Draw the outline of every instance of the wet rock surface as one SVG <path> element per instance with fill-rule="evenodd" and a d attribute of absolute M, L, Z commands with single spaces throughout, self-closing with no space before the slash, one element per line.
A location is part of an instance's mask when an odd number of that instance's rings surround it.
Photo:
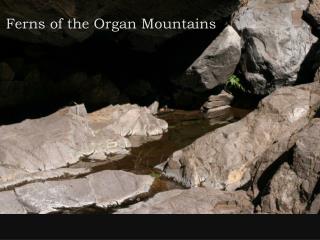
<path fill-rule="evenodd" d="M 235 15 L 233 19 L 233 25 L 241 34 L 244 45 L 243 53 L 241 59 L 241 67 L 247 81 L 255 94 L 268 94 L 278 87 L 294 84 L 297 79 L 297 75 L 304 60 L 312 46 L 318 39 L 312 35 L 310 26 L 302 20 L 303 11 L 307 9 L 310 2 L 306 0 L 284 1 L 249 0 L 247 4 L 240 9 Z"/>
<path fill-rule="evenodd" d="M 314 115 L 316 110 L 320 105 L 320 88 L 318 83 L 314 83 L 295 87 L 288 87 L 279 89 L 269 96 L 262 100 L 257 109 L 238 122 L 225 126 L 198 139 L 191 145 L 174 153 L 168 160 L 164 166 L 164 175 L 174 178 L 177 181 L 188 187 L 204 185 L 223 190 L 234 190 L 248 183 L 256 173 L 253 170 L 263 162 L 263 167 L 269 166 L 285 152 L 289 150 L 294 144 L 291 140 L 291 136 L 295 134 L 306 126 Z"/>
<path fill-rule="evenodd" d="M 235 192 L 228 192 L 220 191 L 210 188 L 195 188 L 187 190 L 174 190 L 160 193 L 145 202 L 141 202 L 131 206 L 126 209 L 122 209 L 116 212 L 119 214 L 242 214 L 246 214 L 253 213 L 253 206 L 245 192 L 241 191 Z"/>

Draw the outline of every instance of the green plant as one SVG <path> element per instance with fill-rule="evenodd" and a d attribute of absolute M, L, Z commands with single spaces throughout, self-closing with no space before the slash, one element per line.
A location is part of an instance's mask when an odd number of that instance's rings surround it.
<path fill-rule="evenodd" d="M 240 79 L 235 75 L 231 75 L 233 76 L 230 76 L 226 84 L 226 89 L 238 89 L 244 92 L 246 91 L 244 87 L 242 85 Z"/>
<path fill-rule="evenodd" d="M 156 172 L 152 171 L 150 175 L 155 178 L 157 179 L 161 177 L 161 174 Z"/>

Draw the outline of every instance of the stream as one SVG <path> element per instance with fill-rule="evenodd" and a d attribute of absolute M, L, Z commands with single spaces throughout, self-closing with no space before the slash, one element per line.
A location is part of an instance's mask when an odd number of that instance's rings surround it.
<path fill-rule="evenodd" d="M 137 146 L 132 148 L 130 155 L 124 156 L 114 156 L 103 162 L 95 162 L 81 161 L 71 167 L 88 167 L 92 168 L 92 172 L 97 172 L 105 170 L 121 170 L 143 175 L 150 175 L 155 177 L 155 181 L 149 193 L 123 205 L 120 207 L 125 207 L 131 204 L 151 197 L 160 192 L 176 189 L 182 189 L 183 187 L 174 181 L 161 176 L 161 173 L 157 170 L 153 168 L 159 164 L 162 163 L 176 151 L 189 145 L 198 138 L 218 128 L 239 120 L 251 111 L 249 110 L 233 108 L 231 117 L 226 120 L 214 121 L 216 123 L 212 125 L 212 120 L 206 119 L 200 111 L 192 111 L 176 110 L 165 113 L 160 113 L 158 117 L 167 121 L 169 125 L 168 132 L 161 136 L 143 139 L 136 137 L 131 137 L 129 138 L 132 143 Z M 90 211 L 86 210 L 86 212 L 96 212 L 96 209 Z"/>

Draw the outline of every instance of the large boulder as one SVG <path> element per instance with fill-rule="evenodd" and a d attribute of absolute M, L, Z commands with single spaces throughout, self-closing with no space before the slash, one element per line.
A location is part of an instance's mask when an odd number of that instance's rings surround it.
<path fill-rule="evenodd" d="M 295 139 L 295 145 L 293 149 L 293 159 L 290 167 L 288 163 L 285 163 L 279 168 L 274 176 L 270 176 L 270 183 L 265 186 L 260 191 L 263 195 L 261 203 L 261 208 L 262 212 L 277 213 L 302 213 L 307 211 L 311 213 L 315 212 L 318 206 L 318 202 L 317 197 L 313 202 L 314 195 L 317 194 L 318 189 L 317 188 L 319 180 L 320 164 L 320 152 L 319 148 L 320 134 L 320 119 L 316 118 L 305 128 L 294 136 L 291 138 Z M 308 204 L 312 201 L 310 208 Z M 268 193 L 266 196 L 264 192 Z"/>
<path fill-rule="evenodd" d="M 235 15 L 233 19 L 233 26 L 241 33 L 244 46 L 241 62 L 241 67 L 246 79 L 250 86 L 253 93 L 263 95 L 268 94 L 278 87 L 287 85 L 291 85 L 295 83 L 302 64 L 310 50 L 312 45 L 316 42 L 317 38 L 311 34 L 311 30 L 308 24 L 302 20 L 303 11 L 307 9 L 309 2 L 308 0 L 277 1 L 259 0 L 249 0 L 247 4 L 240 9 Z"/>
<path fill-rule="evenodd" d="M 255 177 L 256 173 L 256 168 L 260 169 L 260 164 L 264 170 L 285 152 L 292 148 L 294 144 L 291 137 L 304 128 L 315 114 L 320 105 L 320 83 L 313 83 L 294 87 L 287 87 L 276 90 L 275 92 L 261 101 L 257 109 L 238 122 L 225 126 L 207 134 L 185 148 L 174 153 L 163 166 L 163 170 L 165 175 L 173 178 L 188 187 L 200 186 L 201 185 L 214 187 L 215 189 L 228 190 L 234 190 L 243 186 Z"/>
<path fill-rule="evenodd" d="M 133 199 L 142 194 L 148 192 L 154 180 L 152 176 L 140 176 L 121 171 L 102 171 L 104 172 L 95 173 L 82 178 L 68 180 L 40 182 L 28 184 L 21 187 L 15 188 L 16 199 L 20 202 L 29 213 L 51 213 L 66 210 L 70 210 L 81 209 L 92 206 L 100 207 L 106 209 L 119 205 L 128 200 Z"/>
<path fill-rule="evenodd" d="M 226 83 L 228 79 L 234 72 L 239 62 L 241 54 L 241 39 L 237 32 L 231 26 L 227 26 L 221 34 L 216 38 L 193 64 L 189 67 L 184 75 L 180 78 L 174 82 L 179 85 L 194 90 L 192 91 L 200 92 L 212 89 L 215 87 Z"/>
<path fill-rule="evenodd" d="M 117 211 L 118 214 L 242 214 L 246 214 L 253 213 L 253 206 L 245 192 L 241 191 L 233 192 L 229 192 L 221 191 L 210 188 L 195 188 L 188 190 L 175 190 L 159 193 L 149 200 L 145 202 L 141 202 L 131 206 L 128 208 Z"/>

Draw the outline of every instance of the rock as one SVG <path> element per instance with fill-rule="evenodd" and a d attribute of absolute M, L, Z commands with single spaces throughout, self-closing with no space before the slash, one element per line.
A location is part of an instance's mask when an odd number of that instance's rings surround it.
<path fill-rule="evenodd" d="M 32 173 L 64 167 L 77 162 L 83 155 L 94 151 L 94 149 L 90 149 L 88 140 L 92 136 L 92 132 L 88 125 L 86 117 L 86 108 L 82 105 L 75 106 L 63 109 L 47 117 L 38 119 L 28 120 L 19 123 L 0 127 L 0 160 L 1 158 L 0 170 L 1 174 L 0 181 L 6 180 L 15 179 L 18 175 Z"/>
<path fill-rule="evenodd" d="M 15 74 L 12 69 L 7 63 L 3 62 L 1 62 L 0 65 L 0 81 L 12 81 L 14 78 Z"/>
<path fill-rule="evenodd" d="M 318 0 L 311 0 L 310 3 L 310 4 L 307 10 L 307 15 L 308 13 L 309 18 L 311 18 L 313 23 L 316 27 L 319 27 L 320 25 L 320 1 Z"/>
<path fill-rule="evenodd" d="M 307 9 L 309 2 L 308 0 L 277 1 L 258 0 L 249 0 L 247 5 L 243 6 L 235 15 L 232 21 L 235 28 L 241 33 L 244 46 L 242 57 L 240 62 L 243 73 L 251 88 L 253 93 L 262 95 L 268 94 L 278 87 L 294 84 L 297 79 L 297 75 L 303 62 L 312 46 L 318 39 L 312 35 L 309 25 L 302 20 L 303 11 Z"/>
<path fill-rule="evenodd" d="M 134 198 L 143 193 L 147 193 L 149 190 L 153 182 L 153 178 L 149 176 L 140 176 L 121 171 L 105 171 L 92 174 L 84 178 L 56 181 L 49 181 L 42 183 L 32 183 L 15 189 L 17 198 L 30 213 L 51 213 L 66 210 L 83 209 L 90 206 L 96 206 L 107 209 L 108 208 L 120 204 L 129 199 Z"/>
<path fill-rule="evenodd" d="M 319 214 L 320 212 L 320 195 L 318 194 L 312 202 L 310 206 L 310 209 L 306 212 L 309 214 Z"/>
<path fill-rule="evenodd" d="M 126 172 L 122 171 L 104 171 L 87 176 L 88 181 L 91 188 L 95 197 L 96 202 L 96 206 L 103 208 L 108 208 L 114 206 L 120 205 L 126 201 L 135 198 L 141 194 L 148 192 L 152 184 L 153 184 L 154 178 L 150 176 L 144 175 L 146 176 L 141 175 L 141 176 Z"/>
<path fill-rule="evenodd" d="M 17 199 L 15 195 L 14 191 L 7 191 L 5 192 L 0 192 L 0 214 L 26 214 L 27 212 L 23 206 Z"/>
<path fill-rule="evenodd" d="M 301 182 L 299 178 L 294 171 L 290 169 L 289 163 L 284 163 L 278 171 L 273 177 L 270 186 L 269 194 L 262 198 L 262 202 L 261 204 L 262 208 L 262 212 L 266 213 L 270 213 L 293 214 L 299 214 L 303 213 L 306 207 L 306 203 L 302 203 L 300 199 L 300 186 Z"/>
<path fill-rule="evenodd" d="M 205 112 L 206 111 L 210 109 L 219 108 L 217 107 L 227 106 L 231 104 L 234 98 L 234 96 L 227 92 L 223 90 L 220 94 L 216 95 L 211 95 L 206 103 L 205 102 L 201 109 Z"/>
<path fill-rule="evenodd" d="M 301 185 L 303 195 L 309 200 L 312 196 L 313 192 L 319 180 L 320 164 L 320 150 L 319 146 L 320 140 L 320 119 L 317 118 L 312 121 L 310 125 L 298 134 L 296 144 L 294 149 L 294 153 L 293 164 L 292 168 L 298 176 L 302 181 L 302 187 Z"/>
<path fill-rule="evenodd" d="M 168 160 L 163 170 L 165 175 L 173 178 L 177 181 L 188 187 L 202 186 L 210 186 L 216 189 L 225 190 L 234 190 L 248 183 L 256 174 L 257 167 L 262 172 L 285 152 L 292 148 L 295 143 L 290 140 L 292 136 L 302 129 L 309 123 L 309 119 L 314 116 L 316 110 L 320 105 L 320 83 L 312 83 L 293 87 L 287 87 L 276 90 L 275 92 L 261 101 L 257 109 L 238 122 L 225 126 L 207 134 L 185 148 L 174 153 Z"/>
<path fill-rule="evenodd" d="M 74 180 L 56 181 L 50 181 L 42 183 L 43 182 L 29 184 L 15 189 L 17 197 L 22 204 L 27 208 L 28 212 L 33 213 L 37 213 L 44 214 L 51 213 L 65 209 L 84 208 L 95 204 L 95 199 L 91 189 L 86 179 L 72 179 Z"/>
<path fill-rule="evenodd" d="M 179 79 L 178 80 L 177 84 L 186 88 L 190 88 L 194 91 L 199 92 L 205 91 L 226 83 L 228 79 L 234 72 L 239 62 L 241 54 L 241 46 L 240 42 L 241 40 L 238 34 L 231 26 L 227 26 L 223 32 L 216 38 L 202 54 L 190 67 L 186 72 L 185 76 Z"/>
<path fill-rule="evenodd" d="M 237 214 L 244 213 L 246 214 L 253 213 L 253 206 L 248 196 L 243 191 L 231 192 L 227 192 L 211 189 L 213 188 L 194 188 L 189 190 L 173 190 L 156 194 L 154 197 L 146 201 L 135 204 L 126 209 L 122 209 L 116 212 L 120 214 Z"/>
<path fill-rule="evenodd" d="M 153 115 L 156 115 L 158 113 L 159 109 L 159 103 L 160 102 L 156 101 L 155 102 L 151 104 L 148 108 Z"/>
<path fill-rule="evenodd" d="M 229 120 L 227 119 L 232 118 L 232 107 L 227 105 L 228 106 L 223 106 L 210 109 L 205 113 L 205 117 L 209 119 L 214 119 Z"/>
<path fill-rule="evenodd" d="M 59 168 L 61 169 L 56 169 L 47 171 L 43 171 L 35 173 L 27 174 L 22 174 L 18 176 L 12 180 L 7 180 L 9 181 L 2 180 L 0 183 L 0 191 L 15 189 L 13 188 L 19 186 L 29 183 L 41 181 L 45 181 L 57 179 L 74 178 L 82 175 L 89 174 L 92 170 L 88 168 Z"/>
<path fill-rule="evenodd" d="M 147 107 L 140 107 L 136 105 L 124 104 L 126 105 L 119 105 L 111 106 L 102 109 L 89 115 L 89 122 L 92 127 L 111 131 L 118 135 L 123 136 L 131 136 L 135 135 L 140 136 L 151 136 L 160 135 L 167 131 L 169 125 L 163 120 L 155 118 Z"/>
<path fill-rule="evenodd" d="M 82 158 L 86 158 L 96 160 L 106 160 L 110 154 L 128 154 L 131 143 L 125 136 L 133 135 L 146 136 L 160 135 L 167 130 L 168 124 L 163 120 L 158 119 L 151 114 L 150 110 L 134 105 L 122 105 L 112 106 L 88 115 L 83 104 L 63 109 L 49 116 L 38 119 L 26 120 L 20 123 L 9 125 L 0 126 L 0 183 L 11 181 L 15 182 L 25 178 L 30 179 L 29 174 L 61 168 L 77 163 Z"/>
<path fill-rule="evenodd" d="M 216 95 L 209 96 L 208 101 L 201 106 L 201 110 L 206 118 L 210 119 L 210 125 L 222 124 L 227 122 L 233 119 L 234 118 L 232 108 L 230 105 L 232 102 L 234 98 L 231 94 L 223 90 L 220 94 Z"/>
<path fill-rule="evenodd" d="M 85 157 L 90 160 L 99 160 L 104 161 L 109 157 L 107 156 L 117 154 L 121 155 L 125 155 L 129 154 L 129 150 L 132 146 L 130 140 L 126 138 L 114 133 L 114 131 L 107 129 L 97 129 L 99 130 L 95 130 L 95 136 L 92 138 L 90 138 L 90 145 L 93 150 L 94 148 L 94 151 L 87 155 Z"/>
<path fill-rule="evenodd" d="M 318 68 L 317 72 L 316 70 L 314 81 L 316 82 L 320 82 L 320 68 Z"/>

